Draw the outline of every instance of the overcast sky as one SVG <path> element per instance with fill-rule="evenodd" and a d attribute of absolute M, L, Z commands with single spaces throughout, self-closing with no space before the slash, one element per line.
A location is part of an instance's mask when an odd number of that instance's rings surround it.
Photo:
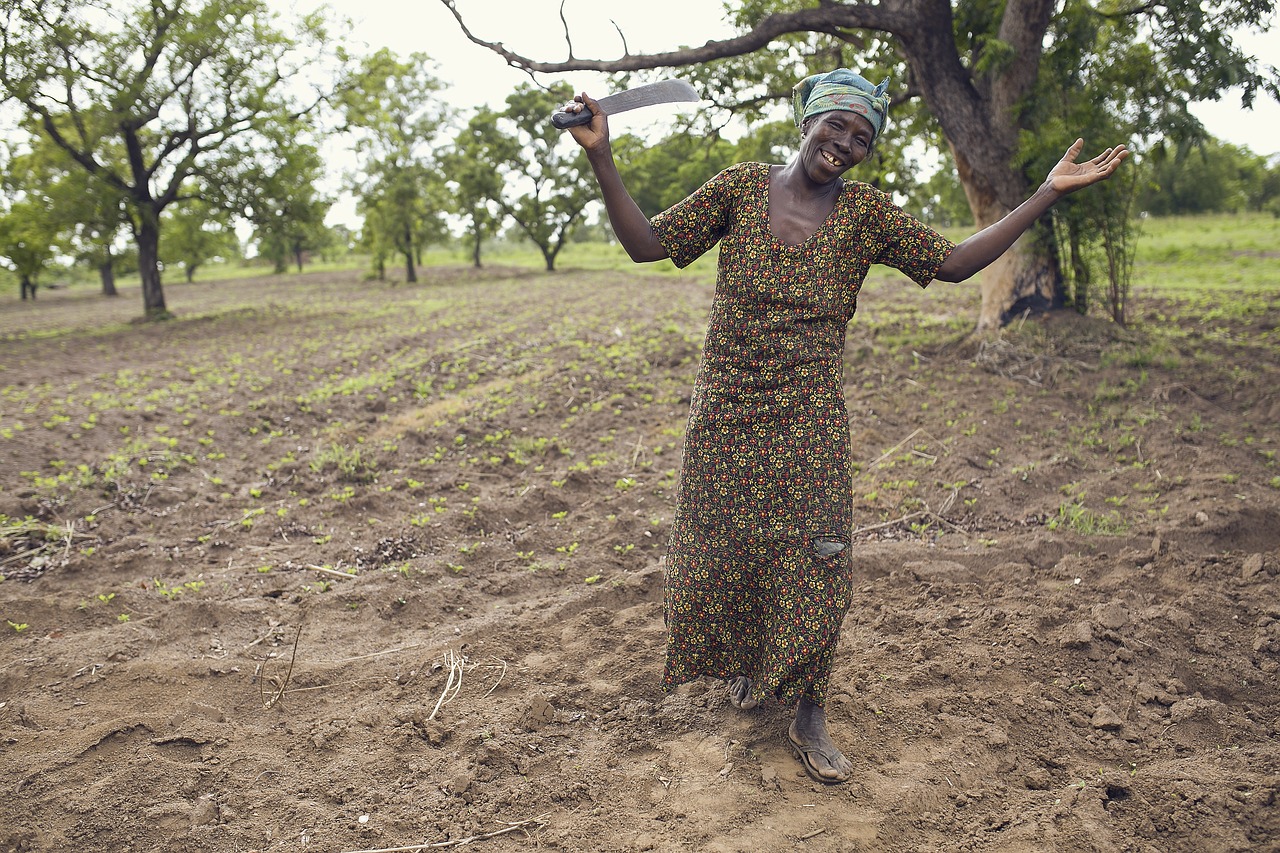
<path fill-rule="evenodd" d="M 417 0 L 412 4 L 390 0 L 330 0 L 328 5 L 354 22 L 354 38 L 372 48 L 385 46 L 402 56 L 417 51 L 426 53 L 438 62 L 437 76 L 450 85 L 449 100 L 464 109 L 484 103 L 499 107 L 507 94 L 529 77 L 505 64 L 498 56 L 468 41 L 440 0 Z M 625 35 L 632 52 L 661 50 L 727 36 L 731 31 L 723 19 L 722 0 L 564 0 L 565 18 L 570 22 L 576 56 L 587 58 L 610 58 L 620 54 L 623 46 L 613 22 Z M 502 42 L 519 53 L 543 60 L 563 59 L 567 51 L 559 10 L 561 0 L 456 0 L 457 6 L 478 38 Z M 1280 151 L 1280 103 L 1262 98 L 1251 111 L 1242 110 L 1237 93 L 1230 93 L 1222 102 L 1197 105 L 1195 112 L 1215 136 L 1268 156 Z M 1280 61 L 1280 25 L 1264 35 L 1240 35 L 1239 44 L 1249 52 L 1271 62 Z M 577 74 L 555 78 L 541 77 L 543 82 L 561 78 L 594 94 L 604 94 L 598 75 Z M 630 115 L 627 120 L 646 127 L 662 120 L 651 111 Z M 284 9 L 292 2 L 299 9 L 315 8 L 319 0 L 273 0 Z M 612 123 L 620 131 L 633 129 L 618 118 Z"/>

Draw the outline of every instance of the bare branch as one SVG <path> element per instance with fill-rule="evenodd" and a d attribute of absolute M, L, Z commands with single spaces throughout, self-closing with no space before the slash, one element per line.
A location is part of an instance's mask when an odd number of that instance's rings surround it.
<path fill-rule="evenodd" d="M 440 0 L 454 17 L 465 36 L 471 41 L 503 57 L 509 65 L 533 73 L 560 73 L 578 71 L 622 72 L 693 65 L 724 58 L 748 54 L 765 47 L 776 39 L 791 33 L 823 32 L 835 34 L 841 29 L 870 28 L 897 35 L 909 31 L 911 23 L 907 15 L 901 13 L 896 4 L 885 2 L 878 4 L 856 3 L 822 6 L 792 12 L 770 14 L 749 31 L 733 38 L 707 42 L 701 46 L 651 54 L 632 54 L 626 49 L 621 57 L 611 60 L 569 58 L 560 62 L 539 61 L 512 51 L 500 42 L 485 41 L 472 33 L 456 6 L 456 0 Z"/>
<path fill-rule="evenodd" d="M 564 33 L 567 49 L 567 55 L 571 60 L 573 57 L 573 49 L 572 40 L 569 27 L 565 13 L 565 6 L 566 0 L 562 0 L 559 9 L 559 15 Z"/>
<path fill-rule="evenodd" d="M 630 53 L 625 34 L 617 23 L 611 19 L 611 22 L 617 32 L 622 43 L 624 56 Z"/>
<path fill-rule="evenodd" d="M 52 114 L 41 105 L 32 100 L 24 98 L 21 102 L 24 106 L 39 118 L 42 127 L 52 141 L 91 174 L 103 180 L 112 187 L 125 193 L 130 191 L 129 185 L 123 181 L 111 170 L 104 166 L 95 159 L 91 151 L 81 149 L 72 144 L 61 132 Z"/>

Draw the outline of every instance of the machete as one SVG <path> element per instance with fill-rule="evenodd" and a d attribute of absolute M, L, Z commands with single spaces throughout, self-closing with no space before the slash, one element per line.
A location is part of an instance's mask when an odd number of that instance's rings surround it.
<path fill-rule="evenodd" d="M 700 97 L 692 85 L 681 79 L 670 79 L 644 85 L 601 98 L 596 102 L 606 116 L 654 105 L 669 103 L 699 101 Z M 552 114 L 552 123 L 557 129 L 563 129 L 589 123 L 594 113 L 586 108 L 576 113 L 560 109 Z"/>

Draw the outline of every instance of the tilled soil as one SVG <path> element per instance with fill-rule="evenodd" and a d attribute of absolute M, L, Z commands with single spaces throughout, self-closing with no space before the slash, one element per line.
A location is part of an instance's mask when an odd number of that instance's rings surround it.
<path fill-rule="evenodd" d="M 1065 312 L 1015 323 L 994 339 L 968 336 L 976 289 L 938 285 L 923 293 L 896 276 L 869 281 L 847 343 L 846 386 L 854 454 L 856 599 L 846 621 L 828 705 L 834 736 L 857 766 L 851 783 L 827 788 L 808 780 L 786 747 L 786 708 L 733 709 L 718 682 L 661 691 L 663 563 L 686 414 L 711 292 L 706 276 L 431 268 L 417 286 L 365 281 L 353 272 L 169 286 L 175 322 L 136 325 L 137 293 L 109 302 L 83 291 L 42 292 L 38 303 L 7 302 L 0 320 L 0 514 L 0 772 L 0 849 L 28 851 L 333 851 L 425 849 L 935 851 L 1280 851 L 1280 596 L 1280 472 L 1275 461 L 1280 413 L 1276 296 L 1255 311 L 1213 312 L 1139 293 L 1130 330 Z"/>

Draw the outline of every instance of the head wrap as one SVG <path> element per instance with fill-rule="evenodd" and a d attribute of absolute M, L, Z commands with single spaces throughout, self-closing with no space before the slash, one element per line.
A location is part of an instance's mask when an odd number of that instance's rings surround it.
<path fill-rule="evenodd" d="M 827 73 L 813 75 L 804 79 L 793 88 L 793 106 L 795 122 L 799 126 L 812 115 L 835 110 L 847 110 L 862 116 L 870 122 L 877 137 L 886 123 L 889 101 L 886 91 L 890 82 L 887 78 L 876 87 L 860 75 L 848 69 L 837 69 Z"/>

